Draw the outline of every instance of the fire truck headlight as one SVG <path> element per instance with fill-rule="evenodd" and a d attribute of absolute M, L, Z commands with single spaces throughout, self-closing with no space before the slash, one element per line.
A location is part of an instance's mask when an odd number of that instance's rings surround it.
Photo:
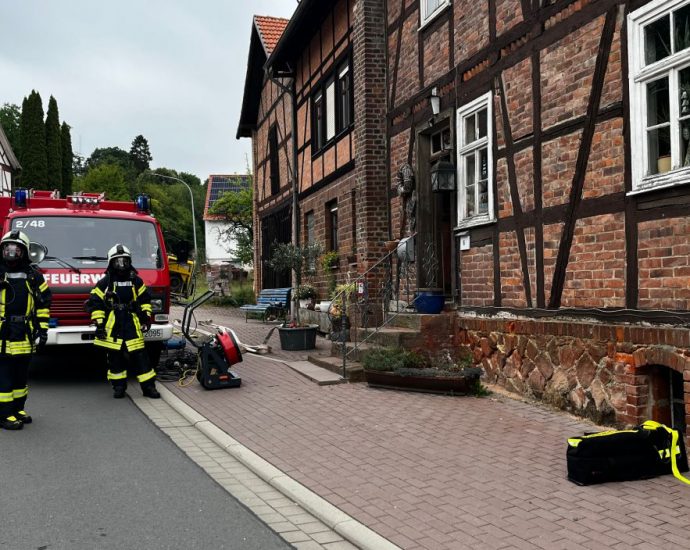
<path fill-rule="evenodd" d="M 151 302 L 152 312 L 155 314 L 163 311 L 163 300 L 161 299 L 155 298 L 157 299 L 152 299 Z"/>

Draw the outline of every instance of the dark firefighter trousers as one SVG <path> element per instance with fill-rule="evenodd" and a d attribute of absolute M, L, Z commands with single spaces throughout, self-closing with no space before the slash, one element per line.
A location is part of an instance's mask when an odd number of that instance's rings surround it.
<path fill-rule="evenodd" d="M 155 385 L 155 373 L 149 363 L 149 358 L 145 349 L 140 349 L 132 351 L 126 351 L 126 344 L 125 342 L 120 350 L 106 349 L 106 357 L 108 368 L 108 378 L 111 382 L 113 388 L 120 387 L 127 387 L 128 366 L 131 368 L 131 372 L 136 375 L 142 389 Z"/>
<path fill-rule="evenodd" d="M 31 358 L 31 354 L 8 355 L 4 354 L 0 354 L 0 418 L 4 419 L 13 415 L 17 412 L 24 409 L 28 393 L 28 369 Z"/>

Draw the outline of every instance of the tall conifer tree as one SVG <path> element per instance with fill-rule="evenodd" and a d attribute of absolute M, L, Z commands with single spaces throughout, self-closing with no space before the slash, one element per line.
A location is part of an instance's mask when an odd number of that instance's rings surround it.
<path fill-rule="evenodd" d="M 67 123 L 63 122 L 61 128 L 61 141 L 62 163 L 62 196 L 65 197 L 72 193 L 72 184 L 74 176 L 73 171 L 73 151 L 72 147 L 70 126 Z"/>
<path fill-rule="evenodd" d="M 148 142 L 143 135 L 137 135 L 133 140 L 129 154 L 133 164 L 138 174 L 149 168 L 149 164 L 152 158 L 149 148 Z"/>
<path fill-rule="evenodd" d="M 22 109 L 21 134 L 21 157 L 20 162 L 22 166 L 21 183 L 22 187 L 43 189 L 47 187 L 47 166 L 46 137 L 42 101 L 39 93 L 32 89 L 31 95 L 25 99 Z"/>
<path fill-rule="evenodd" d="M 47 180 L 42 188 L 46 189 L 57 189 L 62 190 L 62 164 L 61 139 L 61 133 L 58 108 L 55 98 L 51 95 L 49 102 L 45 125 L 46 139 L 47 167 Z"/>

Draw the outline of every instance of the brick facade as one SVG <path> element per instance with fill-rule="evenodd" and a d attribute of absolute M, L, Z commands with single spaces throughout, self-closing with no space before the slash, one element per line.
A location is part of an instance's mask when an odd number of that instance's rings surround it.
<path fill-rule="evenodd" d="M 427 171 L 418 158 L 418 133 L 439 124 L 429 105 L 432 86 L 441 92 L 441 109 L 455 110 L 490 91 L 494 113 L 488 129 L 494 135 L 494 221 L 462 229 L 470 237 L 471 247 L 453 251 L 460 277 L 453 303 L 459 310 L 447 332 L 427 343 L 435 348 L 449 341 L 460 348 L 468 345 L 490 380 L 516 392 L 542 399 L 597 420 L 629 424 L 652 418 L 668 422 L 670 396 L 667 381 L 673 371 L 683 377 L 686 423 L 690 425 L 690 353 L 685 329 L 661 324 L 648 309 L 684 313 L 690 311 L 689 225 L 686 211 L 671 206 L 678 195 L 686 205 L 687 190 L 631 195 L 631 178 L 630 128 L 627 95 L 627 37 L 624 24 L 630 6 L 625 1 L 571 2 L 532 7 L 514 0 L 500 0 L 491 4 L 454 0 L 450 8 L 440 10 L 435 19 L 419 29 L 419 11 L 409 3 L 388 2 L 388 160 L 391 175 L 408 162 L 419 179 Z M 549 307 L 609 312 L 612 322 L 527 321 Z M 403 235 L 403 200 L 392 195 L 390 206 L 393 236 Z M 615 321 L 617 310 L 632 311 L 653 329 Z M 491 318 L 492 308 L 506 308 L 522 320 L 508 321 Z M 487 319 L 468 317 L 463 310 L 478 309 Z"/>

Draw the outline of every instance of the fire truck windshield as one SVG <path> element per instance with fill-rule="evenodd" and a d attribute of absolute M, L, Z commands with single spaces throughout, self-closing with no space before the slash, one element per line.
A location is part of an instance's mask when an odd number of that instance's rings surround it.
<path fill-rule="evenodd" d="M 108 250 L 114 245 L 120 243 L 128 247 L 132 254 L 132 264 L 138 269 L 154 269 L 162 267 L 161 249 L 154 224 L 146 221 L 98 217 L 58 216 L 45 216 L 41 217 L 20 217 L 12 219 L 12 229 L 18 229 L 26 233 L 30 240 L 45 245 L 48 250 L 48 256 L 41 264 L 43 268 L 53 264 L 57 267 L 64 267 L 59 260 L 65 261 L 83 268 L 96 267 L 105 267 Z"/>

